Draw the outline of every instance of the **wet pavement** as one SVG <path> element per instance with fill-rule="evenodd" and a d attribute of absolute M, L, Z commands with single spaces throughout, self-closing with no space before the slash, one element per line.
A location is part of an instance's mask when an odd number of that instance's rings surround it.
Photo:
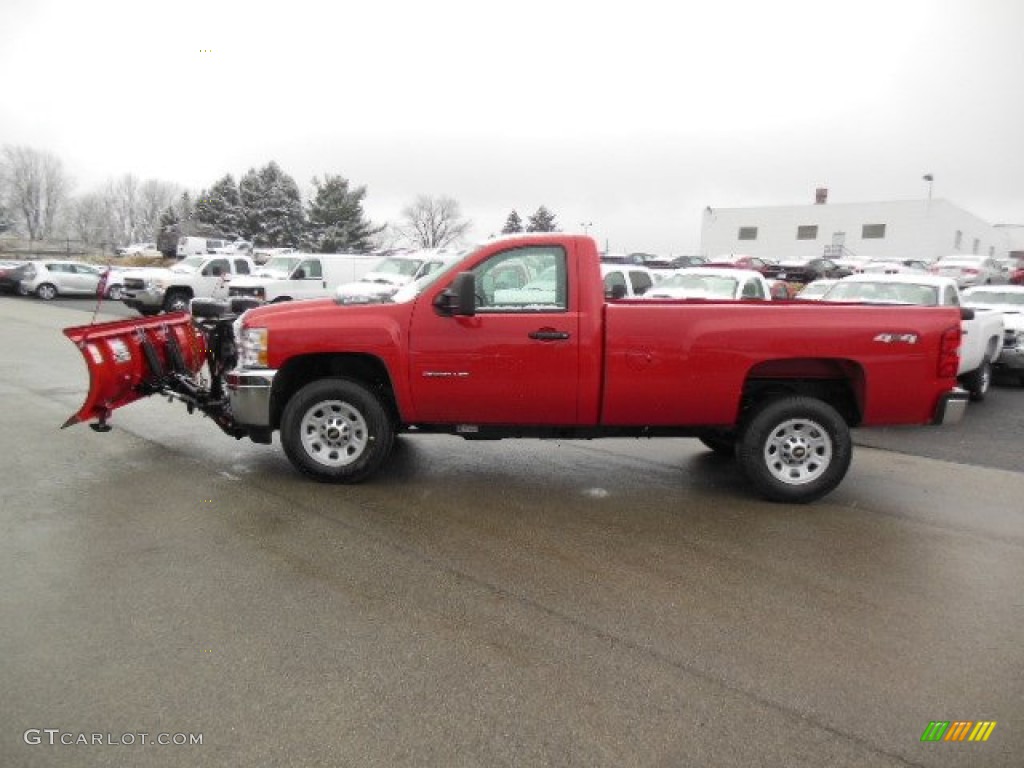
<path fill-rule="evenodd" d="M 844 485 L 811 507 L 768 504 L 755 498 L 734 467 L 689 440 L 521 441 L 470 443 L 451 437 L 403 437 L 387 470 L 369 484 L 347 488 L 313 484 L 294 473 L 278 447 L 234 441 L 181 406 L 151 399 L 116 413 L 111 434 L 57 427 L 84 399 L 86 367 L 58 329 L 83 322 L 80 311 L 0 299 L 0 394 L 5 402 L 3 503 L 0 512 L 0 766 L 184 765 L 400 765 L 1019 766 L 1024 749 L 1024 557 L 1024 473 L 860 447 Z M 921 743 L 922 732 L 932 720 L 998 721 L 986 743 Z M 160 734 L 202 737 L 202 745 L 150 744 Z M 60 744 L 97 733 L 103 744 Z M 947 429 L 927 430 L 936 446 L 948 438 Z"/>

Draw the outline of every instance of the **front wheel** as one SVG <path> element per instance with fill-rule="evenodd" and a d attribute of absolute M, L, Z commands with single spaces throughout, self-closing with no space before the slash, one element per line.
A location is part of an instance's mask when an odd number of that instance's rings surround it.
<path fill-rule="evenodd" d="M 165 298 L 164 307 L 165 311 L 169 313 L 173 312 L 188 311 L 190 296 L 184 291 L 177 290 L 169 293 Z"/>
<path fill-rule="evenodd" d="M 393 443 L 395 428 L 391 414 L 376 395 L 360 383 L 348 379 L 332 378 L 315 381 L 302 388 L 288 401 L 282 417 L 281 428 L 282 445 L 291 463 L 301 472 L 321 482 L 358 483 L 375 473 L 388 457 Z"/>
<path fill-rule="evenodd" d="M 837 487 L 848 471 L 852 454 L 852 442 L 849 429 L 837 411 L 825 402 L 813 398 L 794 396 L 770 402 L 758 410 L 742 430 L 737 448 L 737 455 L 741 468 L 758 491 L 769 500 L 792 503 L 807 503 L 822 497 Z"/>

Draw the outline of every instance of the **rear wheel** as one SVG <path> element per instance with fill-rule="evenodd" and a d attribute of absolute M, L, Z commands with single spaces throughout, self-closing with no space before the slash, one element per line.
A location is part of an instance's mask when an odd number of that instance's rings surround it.
<path fill-rule="evenodd" d="M 970 394 L 971 401 L 980 402 L 984 400 L 990 388 L 992 376 L 991 363 L 986 357 L 978 368 L 964 376 L 962 382 L 964 386 Z"/>
<path fill-rule="evenodd" d="M 312 382 L 301 389 L 288 401 L 281 420 L 281 439 L 286 455 L 299 471 L 321 482 L 358 483 L 375 473 L 388 457 L 393 443 L 395 427 L 389 411 L 375 394 L 358 382 L 339 378 L 329 378 Z"/>
<path fill-rule="evenodd" d="M 47 283 L 43 283 L 36 288 L 36 295 L 41 299 L 47 301 L 55 299 L 58 295 L 58 291 L 54 285 Z"/>
<path fill-rule="evenodd" d="M 852 440 L 846 423 L 836 410 L 826 403 L 814 398 L 794 396 L 773 401 L 761 407 L 742 429 L 737 449 L 737 457 L 744 473 L 761 494 L 772 501 L 795 503 L 809 503 L 829 493 L 842 481 L 848 470 L 852 454 Z"/>

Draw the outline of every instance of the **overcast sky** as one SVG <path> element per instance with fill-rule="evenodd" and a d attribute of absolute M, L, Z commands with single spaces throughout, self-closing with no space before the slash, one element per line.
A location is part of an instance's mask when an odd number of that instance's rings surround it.
<path fill-rule="evenodd" d="M 1024 222 L 1024 3 L 1019 0 L 720 0 L 698 3 L 633 0 L 603 11 L 594 3 L 523 0 L 508 4 L 453 0 L 371 0 L 357 4 L 302 0 L 174 0 L 0 0 L 0 144 L 26 144 L 59 156 L 83 193 L 123 173 L 175 182 L 195 190 L 275 160 L 307 191 L 313 175 L 338 174 L 367 189 L 366 211 L 374 223 L 393 222 L 418 194 L 447 195 L 459 201 L 478 238 L 499 231 L 513 207 L 525 218 L 545 204 L 565 231 L 582 225 L 614 251 L 697 252 L 703 208 L 812 203 L 815 187 L 828 187 L 830 202 L 921 199 L 928 194 L 922 174 L 934 173 L 934 193 L 991 222 Z"/>

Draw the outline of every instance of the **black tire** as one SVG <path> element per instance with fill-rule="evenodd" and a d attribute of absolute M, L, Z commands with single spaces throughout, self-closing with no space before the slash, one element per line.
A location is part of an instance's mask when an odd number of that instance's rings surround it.
<path fill-rule="evenodd" d="M 961 384 L 968 390 L 971 402 L 980 402 L 984 400 L 991 386 L 992 374 L 991 364 L 987 356 L 978 368 L 962 377 Z"/>
<path fill-rule="evenodd" d="M 57 288 L 53 285 L 48 283 L 43 283 L 38 286 L 35 292 L 37 297 L 45 301 L 50 301 L 56 298 L 58 294 Z"/>
<path fill-rule="evenodd" d="M 792 396 L 772 401 L 761 407 L 746 424 L 741 433 L 736 452 L 741 468 L 760 494 L 772 501 L 791 503 L 806 503 L 819 499 L 837 487 L 847 473 L 852 455 L 852 442 L 848 426 L 836 410 L 826 403 L 815 398 Z"/>
<path fill-rule="evenodd" d="M 148 308 L 137 308 L 137 311 L 144 317 L 150 317 L 159 314 L 159 310 Z"/>
<path fill-rule="evenodd" d="M 189 311 L 189 306 L 190 296 L 186 291 L 180 290 L 172 290 L 166 295 L 163 307 L 166 312 L 170 312 Z"/>
<path fill-rule="evenodd" d="M 194 318 L 207 319 L 213 319 L 220 318 L 228 312 L 228 303 L 214 299 L 202 298 L 192 299 L 190 306 L 190 310 Z"/>
<path fill-rule="evenodd" d="M 721 456 L 731 458 L 735 457 L 736 443 L 736 439 L 734 435 L 718 432 L 713 433 L 709 433 L 699 436 L 699 441 L 716 454 Z"/>
<path fill-rule="evenodd" d="M 395 428 L 391 414 L 376 395 L 360 383 L 348 379 L 329 378 L 315 381 L 303 387 L 291 397 L 284 410 L 281 425 L 281 441 L 287 457 L 299 471 L 318 481 L 349 484 L 361 482 L 377 471 L 389 456 L 393 444 Z"/>

